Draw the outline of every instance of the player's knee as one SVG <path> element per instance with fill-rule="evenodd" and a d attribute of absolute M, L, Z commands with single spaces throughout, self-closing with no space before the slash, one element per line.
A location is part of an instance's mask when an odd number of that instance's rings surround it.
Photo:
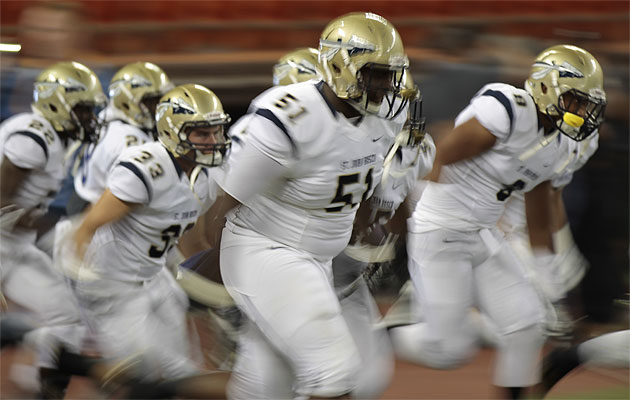
<path fill-rule="evenodd" d="M 543 325 L 539 322 L 535 322 L 527 326 L 523 326 L 513 330 L 503 333 L 501 340 L 503 346 L 515 346 L 521 348 L 528 348 L 532 346 L 535 348 L 544 340 L 544 332 Z"/>
<path fill-rule="evenodd" d="M 376 359 L 369 360 L 369 362 L 363 361 L 359 374 L 357 386 L 352 393 L 352 398 L 365 399 L 377 399 L 381 397 L 390 384 L 394 373 L 394 361 L 393 354 L 388 354 Z"/>
<path fill-rule="evenodd" d="M 301 382 L 299 392 L 306 394 L 307 393 L 312 397 L 335 398 L 351 393 L 357 386 L 358 375 L 360 366 L 360 360 L 358 353 L 354 352 L 354 354 L 343 356 L 338 359 L 331 358 L 328 362 L 320 364 L 317 369 L 310 374 Z"/>
<path fill-rule="evenodd" d="M 529 331 L 531 335 L 538 331 L 542 334 L 543 330 L 544 315 L 542 307 L 530 305 L 524 305 L 519 311 L 519 312 L 511 314 L 510 317 L 504 320 L 493 320 L 496 324 L 499 336 L 506 336 L 519 331 Z"/>
<path fill-rule="evenodd" d="M 341 333 L 335 337 L 331 336 L 329 345 L 322 351 L 314 351 L 306 357 L 310 360 L 297 367 L 298 393 L 316 397 L 338 397 L 350 393 L 356 388 L 361 364 L 359 353 L 349 333 L 345 334 Z"/>
<path fill-rule="evenodd" d="M 454 369 L 470 360 L 478 349 L 479 343 L 475 335 L 464 330 L 435 338 L 426 337 L 426 333 L 423 324 L 417 324 L 391 329 L 390 332 L 396 355 L 399 359 L 437 369 Z"/>
<path fill-rule="evenodd" d="M 427 366 L 438 369 L 454 369 L 468 362 L 477 351 L 477 342 L 472 338 L 455 338 L 450 340 L 441 340 L 433 346 L 427 346 L 425 350 L 427 361 Z"/>

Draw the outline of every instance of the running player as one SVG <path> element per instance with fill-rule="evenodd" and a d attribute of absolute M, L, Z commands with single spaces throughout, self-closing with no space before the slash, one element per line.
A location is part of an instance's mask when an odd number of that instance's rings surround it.
<path fill-rule="evenodd" d="M 372 13 L 354 13 L 334 19 L 321 34 L 319 54 L 324 80 L 272 88 L 254 100 L 241 126 L 242 148 L 230 158 L 226 180 L 220 183 L 229 196 L 221 207 L 229 210 L 220 248 L 221 270 L 226 287 L 247 318 L 229 391 L 233 398 L 291 398 L 295 396 L 334 397 L 349 394 L 357 387 L 360 357 L 341 310 L 332 282 L 331 260 L 344 249 L 350 240 L 354 218 L 360 203 L 370 197 L 383 172 L 383 160 L 405 121 L 391 120 L 400 104 L 399 92 L 407 61 L 399 34 L 387 20 Z"/>
<path fill-rule="evenodd" d="M 526 278 L 523 265 L 495 227 L 505 208 L 505 202 L 515 190 L 525 192 L 527 224 L 531 245 L 539 268 L 549 267 L 554 261 L 551 220 L 550 182 L 566 140 L 584 140 L 592 134 L 602 122 L 605 100 L 602 69 L 591 54 L 575 46 L 560 45 L 549 48 L 538 56 L 523 90 L 504 84 L 490 84 L 481 89 L 456 119 L 455 129 L 437 144 L 436 165 L 432 174 L 434 182 L 428 185 L 417 206 L 412 218 L 408 243 L 410 258 L 409 270 L 424 311 L 425 324 L 391 329 L 397 354 L 407 359 L 437 368 L 453 368 L 471 357 L 476 349 L 477 335 L 469 318 L 469 309 L 474 304 L 490 317 L 500 335 L 494 383 L 506 390 L 505 396 L 518 397 L 523 396 L 523 388 L 534 385 L 538 378 L 536 364 L 543 338 L 541 329 L 542 307 L 534 288 Z"/>
<path fill-rule="evenodd" d="M 77 293 L 89 326 L 97 337 L 99 348 L 104 356 L 116 360 L 122 360 L 133 354 L 141 354 L 143 375 L 149 378 L 179 378 L 197 373 L 200 369 L 189 356 L 185 312 L 188 299 L 175 289 L 174 278 L 165 270 L 166 254 L 184 232 L 192 227 L 198 218 L 214 201 L 216 189 L 210 176 L 214 167 L 220 165 L 226 158 L 231 143 L 224 128 L 230 120 L 217 96 L 205 87 L 198 85 L 182 85 L 165 94 L 158 105 L 156 114 L 158 141 L 126 148 L 109 171 L 106 190 L 73 234 L 71 243 L 82 265 L 78 274 Z"/>
<path fill-rule="evenodd" d="M 56 370 L 55 353 L 59 341 L 78 352 L 84 332 L 80 325 L 79 313 L 72 295 L 65 283 L 63 275 L 53 268 L 51 258 L 36 246 L 38 219 L 44 214 L 49 203 L 61 185 L 65 172 L 64 159 L 67 147 L 74 141 L 91 142 L 97 140 L 99 124 L 97 118 L 98 109 L 105 106 L 106 99 L 97 76 L 87 67 L 77 62 L 62 62 L 49 67 L 41 73 L 35 82 L 32 112 L 19 114 L 8 119 L 0 127 L 0 150 L 2 157 L 0 168 L 0 178 L 1 234 L 0 247 L 2 263 L 2 294 L 15 303 L 35 313 L 37 324 L 42 327 L 33 331 L 29 336 L 35 344 L 38 355 L 37 365 L 40 369 L 42 396 L 61 396 L 68 382 L 69 376 L 60 377 Z"/>

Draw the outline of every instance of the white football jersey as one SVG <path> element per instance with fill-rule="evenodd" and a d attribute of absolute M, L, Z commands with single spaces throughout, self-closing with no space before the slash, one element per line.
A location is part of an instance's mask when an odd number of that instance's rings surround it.
<path fill-rule="evenodd" d="M 594 154 L 598 147 L 598 142 L 599 136 L 597 131 L 586 139 L 582 141 L 567 140 L 563 141 L 563 150 L 558 153 L 551 182 L 553 188 L 561 188 L 569 184 L 572 179 L 574 173 L 585 165 L 589 158 Z M 520 192 L 515 192 L 508 200 L 504 211 L 498 223 L 499 228 L 506 233 L 516 233 L 525 234 L 527 230 L 524 193 Z"/>
<path fill-rule="evenodd" d="M 233 151 L 227 162 L 227 179 L 221 183 L 222 188 L 243 204 L 228 216 L 228 222 L 247 228 L 285 245 L 307 251 L 319 258 L 330 258 L 341 252 L 349 240 L 355 215 L 361 201 L 370 197 L 381 178 L 384 157 L 406 118 L 406 112 L 393 122 L 369 115 L 352 122 L 336 110 L 325 100 L 321 91 L 322 83 L 305 82 L 293 85 L 271 88 L 252 102 L 252 114 L 244 117 L 247 123 L 237 123 L 238 134 L 242 141 L 240 151 Z M 284 167 L 283 177 L 267 186 L 261 193 L 252 193 L 251 187 L 262 187 L 246 169 L 247 146 L 252 146 L 260 153 Z"/>
<path fill-rule="evenodd" d="M 153 141 L 152 135 L 115 117 L 117 110 L 110 105 L 107 109 L 104 117 L 108 123 L 104 134 L 98 144 L 90 144 L 83 153 L 80 164 L 74 179 L 74 187 L 77 194 L 85 200 L 94 203 L 98 200 L 104 191 L 106 186 L 108 173 L 115 161 L 125 148 L 142 144 Z"/>
<path fill-rule="evenodd" d="M 495 227 L 502 214 L 507 201 L 514 191 L 527 192 L 542 182 L 553 178 L 556 161 L 565 147 L 564 142 L 572 139 L 556 132 L 546 136 L 538 121 L 536 105 L 530 95 L 525 91 L 506 84 L 497 83 L 484 86 L 473 98 L 470 103 L 456 118 L 456 127 L 474 117 L 498 139 L 493 147 L 477 156 L 442 167 L 438 184 L 429 182 L 416 208 L 410 228 L 415 232 L 429 231 L 440 227 L 463 231 Z"/>
<path fill-rule="evenodd" d="M 372 209 L 384 212 L 389 212 L 391 217 L 405 199 L 418 180 L 424 177 L 431 171 L 435 157 L 435 145 L 431 136 L 427 133 L 422 142 L 416 147 L 401 147 L 392 161 L 388 177 L 385 181 L 378 184 L 370 201 Z"/>
<path fill-rule="evenodd" d="M 65 174 L 65 168 L 64 164 L 66 147 L 52 126 L 45 118 L 33 113 L 22 113 L 5 120 L 0 127 L 0 151 L 2 155 L 0 165 L 5 157 L 18 167 L 31 170 L 27 178 L 18 188 L 13 201 L 18 207 L 26 209 L 40 208 L 45 210 L 59 189 Z"/>
<path fill-rule="evenodd" d="M 204 168 L 199 172 L 192 188 L 188 176 L 181 169 L 172 155 L 158 141 L 125 149 L 117 160 L 108 177 L 107 186 L 117 198 L 123 201 L 137 204 L 132 211 L 120 220 L 103 226 L 98 229 L 86 253 L 86 261 L 95 272 L 111 279 L 127 281 L 139 281 L 149 279 L 159 272 L 165 263 L 165 254 L 186 230 L 191 229 L 199 216 L 205 213 L 215 199 L 210 197 L 208 169 Z"/>

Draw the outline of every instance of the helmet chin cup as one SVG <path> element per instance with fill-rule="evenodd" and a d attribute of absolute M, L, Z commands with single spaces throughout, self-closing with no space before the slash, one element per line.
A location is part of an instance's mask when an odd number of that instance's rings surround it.
<path fill-rule="evenodd" d="M 584 119 L 577 115 L 571 113 L 565 112 L 561 120 L 559 120 L 557 126 L 560 131 L 566 135 L 574 140 L 581 140 L 580 138 L 582 135 L 582 127 L 584 124 Z"/>
<path fill-rule="evenodd" d="M 567 112 L 565 112 L 563 116 L 563 123 L 574 128 L 580 128 L 584 123 L 584 119 L 581 117 L 575 114 Z"/>

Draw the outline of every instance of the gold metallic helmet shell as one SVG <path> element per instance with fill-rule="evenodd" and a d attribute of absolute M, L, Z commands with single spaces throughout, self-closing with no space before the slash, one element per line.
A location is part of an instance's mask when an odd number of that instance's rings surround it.
<path fill-rule="evenodd" d="M 581 48 L 570 45 L 556 45 L 545 50 L 537 56 L 531 70 L 529 78 L 525 81 L 525 89 L 533 98 L 540 112 L 552 118 L 560 131 L 576 140 L 582 140 L 592 133 L 603 122 L 603 114 L 606 103 L 606 96 L 603 86 L 603 73 L 600 65 L 593 55 Z M 569 92 L 588 103 L 587 114 L 584 118 L 566 111 L 566 106 L 563 102 L 563 95 Z"/>
<path fill-rule="evenodd" d="M 154 64 L 149 62 L 135 62 L 126 65 L 116 72 L 111 81 L 109 87 L 109 93 L 110 101 L 125 117 L 125 122 L 146 129 L 152 129 L 155 125 L 154 110 L 150 110 L 150 103 L 146 101 L 152 98 L 156 98 L 154 104 L 169 90 L 173 88 L 173 85 L 166 74 L 161 68 Z"/>
<path fill-rule="evenodd" d="M 381 16 L 371 13 L 352 13 L 340 17 L 330 22 L 322 32 L 319 43 L 319 57 L 324 80 L 339 98 L 353 100 L 365 111 L 376 114 L 381 104 L 368 104 L 366 90 L 360 83 L 359 71 L 366 66 L 376 66 L 396 72 L 394 90 L 399 89 L 403 71 L 408 67 L 408 60 L 399 34 L 392 24 Z"/>
<path fill-rule="evenodd" d="M 291 52 L 280 58 L 273 68 L 273 85 L 287 85 L 306 81 L 314 79 L 321 79 L 321 75 L 318 57 L 319 55 L 318 50 L 313 48 L 300 48 Z"/>
<path fill-rule="evenodd" d="M 168 92 L 161 98 L 156 110 L 156 122 L 158 139 L 160 143 L 176 157 L 188 158 L 198 164 L 206 166 L 218 166 L 223 162 L 231 146 L 231 141 L 224 126 L 231 121 L 230 116 L 224 112 L 223 107 L 218 97 L 210 90 L 203 86 L 195 84 L 187 84 L 176 87 Z M 191 143 L 188 137 L 191 128 L 215 126 L 220 125 L 223 129 L 223 142 L 211 145 L 199 146 Z M 194 150 L 194 159 L 189 157 L 190 150 Z M 213 150 L 209 153 L 205 153 L 201 150 Z"/>
<path fill-rule="evenodd" d="M 61 62 L 51 66 L 40 73 L 34 84 L 32 110 L 47 119 L 56 131 L 65 134 L 74 140 L 89 141 L 97 141 L 98 135 L 97 108 L 105 107 L 107 99 L 102 89 L 100 81 L 94 72 L 84 65 L 77 62 Z M 87 113 L 79 113 L 78 105 L 91 111 Z"/>

